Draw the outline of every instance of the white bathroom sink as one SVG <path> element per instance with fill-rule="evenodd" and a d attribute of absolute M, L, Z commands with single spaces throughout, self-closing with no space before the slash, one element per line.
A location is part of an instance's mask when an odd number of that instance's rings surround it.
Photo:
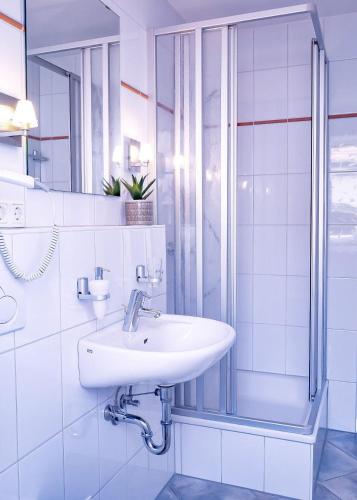
<path fill-rule="evenodd" d="M 131 333 L 122 331 L 122 323 L 117 323 L 81 339 L 78 344 L 80 377 L 81 383 L 84 387 L 95 388 L 144 383 L 150 383 L 158 385 L 171 385 L 187 381 L 196 378 L 223 357 L 234 343 L 235 337 L 235 329 L 224 323 L 203 318 L 175 315 L 162 315 L 159 319 L 141 317 L 137 331 Z"/>

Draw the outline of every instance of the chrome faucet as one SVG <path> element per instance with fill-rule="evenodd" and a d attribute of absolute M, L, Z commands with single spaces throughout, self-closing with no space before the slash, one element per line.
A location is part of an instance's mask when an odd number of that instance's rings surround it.
<path fill-rule="evenodd" d="M 128 306 L 126 310 L 122 330 L 128 332 L 134 332 L 138 330 L 139 316 L 150 316 L 156 319 L 160 317 L 161 313 L 159 310 L 145 308 L 143 304 L 146 298 L 150 298 L 150 296 L 141 290 L 133 289 L 131 293 Z"/>

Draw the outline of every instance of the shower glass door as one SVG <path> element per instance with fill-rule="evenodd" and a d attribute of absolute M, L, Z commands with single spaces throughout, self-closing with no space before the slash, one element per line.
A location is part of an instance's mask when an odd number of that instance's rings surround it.
<path fill-rule="evenodd" d="M 324 220 L 318 205 L 323 198 L 324 178 L 316 166 L 324 154 L 319 144 L 319 132 L 324 133 L 324 114 L 319 112 L 325 105 L 320 94 L 324 72 L 324 60 L 313 38 L 314 33 L 311 21 L 296 22 L 256 21 L 257 22 L 180 32 L 156 36 L 157 162 L 158 196 L 158 222 L 167 226 L 168 291 L 170 312 L 202 316 L 231 323 L 237 331 L 237 343 L 226 357 L 197 380 L 178 386 L 176 393 L 176 408 L 194 411 L 202 416 L 211 414 L 303 426 L 308 418 L 311 402 L 322 383 L 322 354 L 323 310 L 323 285 L 318 281 L 323 272 Z"/>

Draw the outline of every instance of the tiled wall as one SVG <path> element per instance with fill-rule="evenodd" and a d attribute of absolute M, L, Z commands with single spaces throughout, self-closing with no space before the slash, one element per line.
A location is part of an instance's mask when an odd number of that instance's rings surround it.
<path fill-rule="evenodd" d="M 289 497 L 307 500 L 312 498 L 313 470 L 313 445 L 303 442 L 291 441 L 258 435 L 187 424 L 177 423 L 175 427 L 175 449 L 176 471 L 185 475 L 216 481 Z"/>
<path fill-rule="evenodd" d="M 330 145 L 329 154 L 329 221 L 328 302 L 328 367 L 327 374 L 329 381 L 329 427 L 352 432 L 356 430 L 356 410 L 357 406 L 356 393 L 357 371 L 357 317 L 356 308 L 357 286 L 357 169 L 357 118 L 330 119 L 329 126 Z M 324 31 L 330 64 L 330 114 L 357 113 L 357 48 L 355 44 L 357 13 L 324 19 Z"/>
<path fill-rule="evenodd" d="M 26 325 L 24 329 L 0 337 L 1 406 L 2 414 L 0 425 L 1 446 L 0 451 L 0 498 L 8 499 L 35 497 L 76 499 L 94 497 L 101 490 L 101 499 L 114 500 L 114 489 L 126 493 L 123 498 L 143 498 L 143 491 L 129 480 L 136 468 L 145 482 L 145 498 L 153 498 L 168 478 L 173 467 L 171 453 L 160 459 L 151 458 L 144 449 L 139 430 L 125 426 L 113 427 L 103 419 L 103 409 L 113 390 L 90 390 L 82 388 L 79 382 L 77 347 L 78 339 L 123 317 L 123 309 L 132 288 L 136 287 L 135 264 L 148 262 L 152 255 L 165 257 L 164 227 L 136 228 L 90 225 L 80 227 L 62 226 L 59 247 L 45 276 L 40 281 L 24 284 L 26 295 Z M 110 269 L 111 297 L 106 318 L 102 321 L 96 321 L 91 306 L 78 301 L 76 294 L 76 279 L 80 276 L 92 276 L 96 264 Z M 38 264 L 39 255 L 45 251 L 49 237 L 48 228 L 12 231 L 9 243 L 14 257 L 20 266 L 28 271 Z M 146 400 L 138 412 L 149 419 L 158 431 L 160 408 L 158 398 Z M 166 287 L 164 283 L 161 288 L 156 289 L 153 305 L 164 311 L 166 307 Z M 7 280 L 12 280 L 2 262 L 0 272 L 2 286 L 6 289 Z M 88 206 L 94 214 L 95 210 L 94 199 L 89 198 Z M 68 200 L 67 206 L 77 207 Z M 160 433 L 156 433 L 156 440 L 160 441 Z"/>
<path fill-rule="evenodd" d="M 311 85 L 311 40 L 313 36 L 312 24 L 308 20 L 288 23 L 257 23 L 238 28 L 238 134 L 237 251 L 238 289 L 237 318 L 238 396 L 241 403 L 245 400 L 258 399 L 267 402 L 267 392 L 273 396 L 269 403 L 278 403 L 280 408 L 291 406 L 303 406 L 306 400 L 309 347 L 309 287 L 310 215 Z M 261 383 L 266 386 L 267 391 L 260 392 Z M 296 399 L 290 397 L 293 392 Z"/>
<path fill-rule="evenodd" d="M 122 426 L 115 428 L 103 420 L 102 409 L 112 391 L 84 390 L 79 383 L 77 360 L 77 343 L 79 338 L 121 318 L 130 290 L 136 285 L 135 266 L 146 259 L 147 254 L 165 254 L 164 229 L 157 227 L 149 229 L 119 227 L 123 222 L 123 204 L 119 199 L 54 192 L 57 224 L 61 226 L 59 246 L 47 273 L 41 280 L 23 285 L 26 299 L 26 328 L 0 337 L 0 409 L 0 500 L 35 498 L 76 500 L 89 497 L 104 500 L 112 500 L 120 494 L 126 499 L 153 499 L 173 471 L 173 452 L 160 458 L 148 455 L 143 446 L 139 430 Z M 49 196 L 42 192 L 26 191 L 22 188 L 0 185 L 0 200 L 26 200 L 26 229 L 12 230 L 9 243 L 15 258 L 27 271 L 37 266 L 40 258 L 47 248 L 52 217 Z M 24 96 L 24 33 L 0 20 L 0 64 L 7 70 L 0 75 L 0 91 L 19 97 Z M 75 294 L 76 280 L 79 275 L 93 275 L 95 265 L 102 265 L 110 270 L 112 293 L 107 317 L 100 323 L 96 321 L 89 306 L 78 302 Z M 24 172 L 24 150 L 0 144 L 1 167 Z M 160 441 L 159 426 L 160 406 L 156 398 L 148 398 L 138 411 L 154 425 L 156 441 Z M 9 2 L 0 0 L 0 11 L 22 21 L 21 1 Z M 154 306 L 166 310 L 166 290 L 164 285 L 155 292 Z M 0 261 L 0 283 L 5 287 L 12 278 Z M 145 111 L 140 114 L 140 128 L 135 137 L 146 140 L 146 120 L 141 119 Z M 145 33 L 145 29 L 137 25 L 136 30 Z M 130 113 L 130 102 L 125 110 Z"/>

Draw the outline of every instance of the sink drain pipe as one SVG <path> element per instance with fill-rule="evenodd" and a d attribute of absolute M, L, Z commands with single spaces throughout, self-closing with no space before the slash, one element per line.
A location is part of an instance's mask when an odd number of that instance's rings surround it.
<path fill-rule="evenodd" d="M 158 393 L 160 397 L 162 412 L 161 426 L 162 432 L 162 444 L 155 444 L 153 441 L 153 433 L 149 423 L 140 416 L 127 413 L 125 409 L 122 408 L 122 406 L 117 404 L 117 397 L 114 405 L 107 405 L 104 411 L 104 417 L 106 421 L 110 421 L 113 425 L 117 425 L 123 422 L 136 425 L 142 430 L 141 435 L 143 438 L 146 448 L 152 453 L 156 455 L 163 455 L 169 450 L 171 443 L 171 438 L 172 422 L 171 413 L 172 399 L 171 392 L 172 386 L 158 386 Z"/>

